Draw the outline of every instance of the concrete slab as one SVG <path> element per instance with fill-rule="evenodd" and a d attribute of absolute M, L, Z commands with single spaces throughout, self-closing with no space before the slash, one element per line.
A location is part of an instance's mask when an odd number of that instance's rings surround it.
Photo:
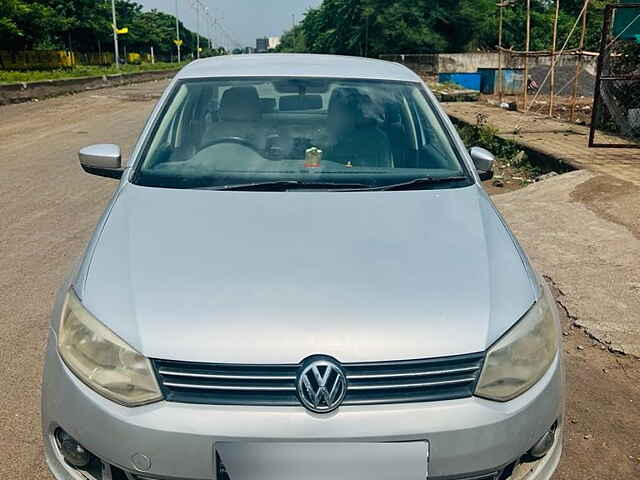
<path fill-rule="evenodd" d="M 637 214 L 640 203 L 640 191 L 635 184 L 618 178 L 583 170 L 557 176 L 517 191 L 493 197 L 494 201 L 527 251 L 533 263 L 540 273 L 550 278 L 561 291 L 560 301 L 576 325 L 582 327 L 594 338 L 606 344 L 613 350 L 640 357 L 640 222 Z"/>

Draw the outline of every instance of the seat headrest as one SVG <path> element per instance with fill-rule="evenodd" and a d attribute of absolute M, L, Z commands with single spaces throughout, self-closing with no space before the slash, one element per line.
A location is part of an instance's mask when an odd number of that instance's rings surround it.
<path fill-rule="evenodd" d="M 382 119 L 383 115 L 377 109 L 369 95 L 360 91 L 356 88 L 350 88 L 345 87 L 341 88 L 336 88 L 332 93 L 329 103 L 328 109 L 329 117 L 338 111 L 349 114 L 355 120 L 356 124 L 361 125 L 373 124 Z"/>
<path fill-rule="evenodd" d="M 261 119 L 262 105 L 256 88 L 251 86 L 246 87 L 233 87 L 225 91 L 222 97 L 220 105 L 220 119 L 230 121 L 253 121 Z"/>
<path fill-rule="evenodd" d="M 336 88 L 332 93 L 330 99 L 328 109 L 329 114 L 335 113 L 338 109 L 340 110 L 349 112 L 357 116 L 360 116 L 361 98 L 360 100 L 361 94 L 356 88 Z"/>

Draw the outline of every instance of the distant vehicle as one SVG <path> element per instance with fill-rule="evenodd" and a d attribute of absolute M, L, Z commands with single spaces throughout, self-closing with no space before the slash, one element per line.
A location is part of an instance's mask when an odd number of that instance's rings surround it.
<path fill-rule="evenodd" d="M 467 151 L 445 113 L 419 77 L 399 64 L 349 57 L 275 54 L 219 57 L 195 61 L 178 73 L 154 110 L 128 163 L 116 145 L 96 145 L 80 150 L 81 165 L 88 173 L 121 179 L 81 262 L 61 291 L 53 311 L 42 389 L 42 416 L 46 462 L 57 480 L 90 478 L 99 480 L 198 479 L 238 480 L 405 479 L 547 480 L 556 468 L 562 449 L 564 383 L 557 308 L 549 289 L 536 273 L 480 184 L 492 175 L 493 155 L 478 147 Z"/>

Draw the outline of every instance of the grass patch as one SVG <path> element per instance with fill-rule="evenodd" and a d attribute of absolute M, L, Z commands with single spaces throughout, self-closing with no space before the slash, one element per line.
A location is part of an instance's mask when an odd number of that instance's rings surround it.
<path fill-rule="evenodd" d="M 447 82 L 441 83 L 431 80 L 427 80 L 428 87 L 435 93 L 448 93 L 467 90 L 465 88 L 455 83 L 451 82 Z"/>
<path fill-rule="evenodd" d="M 78 66 L 66 69 L 23 71 L 16 71 L 0 70 L 0 84 L 49 80 L 53 80 L 91 76 L 97 76 L 121 73 L 129 73 L 164 70 L 178 69 L 187 63 L 172 63 L 158 62 L 154 64 L 143 64 L 139 65 L 129 64 L 121 65 L 119 70 L 114 65 L 106 67 L 100 66 Z"/>
<path fill-rule="evenodd" d="M 503 139 L 498 136 L 498 130 L 487 123 L 486 115 L 478 114 L 475 126 L 460 122 L 455 122 L 459 133 L 465 145 L 469 148 L 475 146 L 485 148 L 494 154 L 497 160 L 496 171 L 504 171 L 510 175 L 522 178 L 524 182 L 529 182 L 539 176 L 550 172 L 563 173 L 574 170 L 570 166 L 554 158 L 525 150 L 514 141 Z"/>

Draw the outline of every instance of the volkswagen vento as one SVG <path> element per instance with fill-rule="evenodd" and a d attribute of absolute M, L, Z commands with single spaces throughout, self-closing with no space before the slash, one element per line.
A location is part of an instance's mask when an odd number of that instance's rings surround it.
<path fill-rule="evenodd" d="M 42 416 L 46 460 L 55 479 L 140 480 L 286 480 L 549 479 L 558 463 L 562 446 L 564 385 L 556 304 L 482 187 L 480 179 L 491 178 L 493 155 L 478 147 L 467 150 L 432 93 L 415 73 L 398 64 L 346 56 L 275 55 L 233 56 L 195 61 L 176 74 L 152 113 L 128 162 L 115 144 L 94 145 L 79 151 L 81 165 L 88 173 L 121 179 L 79 264 L 61 290 L 52 315 L 43 385 Z"/>

